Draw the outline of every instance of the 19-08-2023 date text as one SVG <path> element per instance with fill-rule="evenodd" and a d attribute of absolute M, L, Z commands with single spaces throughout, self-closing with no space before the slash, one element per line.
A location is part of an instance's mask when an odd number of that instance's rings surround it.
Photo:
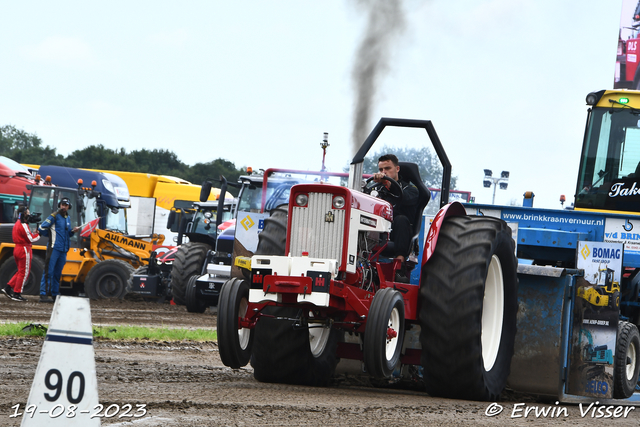
<path fill-rule="evenodd" d="M 48 414 L 50 418 L 56 418 L 60 417 L 73 418 L 79 414 L 86 415 L 90 415 L 89 419 L 96 418 L 112 418 L 117 416 L 119 418 L 137 418 L 144 417 L 147 413 L 146 404 L 135 404 L 135 410 L 133 404 L 128 403 L 121 406 L 117 404 L 112 404 L 106 407 L 101 404 L 95 405 L 92 410 L 86 409 L 78 411 L 78 406 L 72 404 L 66 407 L 62 404 L 58 404 L 47 410 L 42 410 L 38 411 L 37 405 L 32 404 L 25 407 L 24 412 L 20 412 L 21 405 L 17 404 L 11 407 L 15 411 L 8 418 L 16 418 L 22 416 L 26 416 L 33 417 L 35 413 Z"/>

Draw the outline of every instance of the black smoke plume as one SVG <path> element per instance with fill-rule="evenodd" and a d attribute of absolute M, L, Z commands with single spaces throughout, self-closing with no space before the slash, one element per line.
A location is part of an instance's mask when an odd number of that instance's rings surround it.
<path fill-rule="evenodd" d="M 377 99 L 377 91 L 380 87 L 383 79 L 389 71 L 392 49 L 398 37 L 404 31 L 405 21 L 401 0 L 357 0 L 358 8 L 367 13 L 367 21 L 365 31 L 356 53 L 354 65 L 352 71 L 352 79 L 356 97 L 355 101 L 354 124 L 352 135 L 353 155 L 355 153 L 367 136 L 371 129 L 371 113 Z"/>

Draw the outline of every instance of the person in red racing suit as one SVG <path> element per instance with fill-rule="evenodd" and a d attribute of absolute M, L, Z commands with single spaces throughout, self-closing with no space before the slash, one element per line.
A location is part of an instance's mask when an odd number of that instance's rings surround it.
<path fill-rule="evenodd" d="M 20 206 L 18 210 L 19 217 L 13 228 L 12 235 L 13 241 L 15 245 L 14 252 L 14 256 L 17 266 L 17 272 L 10 280 L 2 292 L 7 296 L 13 300 L 20 301 L 27 301 L 21 294 L 23 287 L 29 279 L 32 261 L 32 243 L 40 239 L 40 235 L 36 232 L 35 234 L 31 233 L 28 223 L 30 213 L 28 208 L 24 206 Z"/>

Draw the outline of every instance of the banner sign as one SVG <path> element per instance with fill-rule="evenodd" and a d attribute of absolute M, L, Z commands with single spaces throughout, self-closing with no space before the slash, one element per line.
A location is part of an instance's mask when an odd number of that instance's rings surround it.
<path fill-rule="evenodd" d="M 577 267 L 584 270 L 584 276 L 578 278 L 574 303 L 572 334 L 569 359 L 568 393 L 578 395 L 599 398 L 612 398 L 614 361 L 620 300 L 620 283 L 622 271 L 623 245 L 619 243 L 611 243 L 587 241 L 580 241 L 578 244 Z"/>

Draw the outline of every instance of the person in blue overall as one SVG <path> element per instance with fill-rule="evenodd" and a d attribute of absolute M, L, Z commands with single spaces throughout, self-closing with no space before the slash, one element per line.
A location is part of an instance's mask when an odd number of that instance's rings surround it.
<path fill-rule="evenodd" d="M 48 236 L 50 239 L 48 252 L 50 251 L 49 260 L 42 278 L 40 286 L 40 302 L 54 302 L 59 293 L 60 280 L 63 268 L 66 262 L 67 255 L 70 245 L 70 239 L 80 227 L 71 228 L 71 222 L 67 211 L 72 207 L 69 198 L 62 198 L 58 204 L 58 211 L 53 213 L 47 217 L 39 227 L 40 235 Z"/>

